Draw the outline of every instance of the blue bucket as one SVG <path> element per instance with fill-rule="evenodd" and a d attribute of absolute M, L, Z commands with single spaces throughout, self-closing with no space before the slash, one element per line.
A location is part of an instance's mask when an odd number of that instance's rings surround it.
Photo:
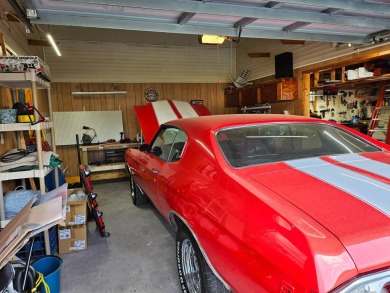
<path fill-rule="evenodd" d="M 57 256 L 51 255 L 49 256 L 45 256 L 37 260 L 32 263 L 32 267 L 38 272 L 42 273 L 45 281 L 50 289 L 50 293 L 60 293 L 60 269 L 63 262 L 61 258 Z M 41 293 L 46 293 L 45 287 L 41 284 L 39 289 Z"/>

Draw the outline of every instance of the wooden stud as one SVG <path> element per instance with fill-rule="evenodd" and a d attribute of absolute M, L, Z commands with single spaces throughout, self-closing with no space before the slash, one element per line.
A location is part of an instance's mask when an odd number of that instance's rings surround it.
<path fill-rule="evenodd" d="M 305 116 L 309 117 L 310 115 L 310 74 L 308 73 L 304 73 L 302 76 L 302 89 L 301 112 L 303 116 Z"/>
<path fill-rule="evenodd" d="M 2 50 L 1 52 L 3 56 L 6 56 L 7 55 L 5 42 L 3 33 L 0 33 L 0 42 L 1 50 Z"/>

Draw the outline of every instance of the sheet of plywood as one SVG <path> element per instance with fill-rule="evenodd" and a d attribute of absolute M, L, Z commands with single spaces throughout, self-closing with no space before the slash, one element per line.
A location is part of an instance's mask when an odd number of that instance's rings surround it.
<path fill-rule="evenodd" d="M 92 136 L 94 135 L 93 130 L 84 130 L 82 126 L 86 126 L 92 128 L 96 131 L 97 137 L 93 139 L 92 143 L 100 143 L 105 142 L 109 139 L 120 140 L 120 132 L 123 132 L 122 111 L 76 111 L 74 112 L 54 112 L 53 116 L 56 134 L 56 145 L 76 145 L 76 134 L 78 134 L 81 143 L 82 136 L 84 132 Z"/>

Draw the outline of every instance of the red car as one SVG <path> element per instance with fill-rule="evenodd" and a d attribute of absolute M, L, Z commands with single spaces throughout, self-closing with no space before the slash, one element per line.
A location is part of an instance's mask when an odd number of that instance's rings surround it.
<path fill-rule="evenodd" d="M 127 149 L 126 160 L 129 172 L 132 202 L 137 206 L 150 200 L 176 231 L 176 247 L 178 272 L 183 292 L 306 292 L 367 292 L 390 293 L 390 146 L 332 122 L 297 116 L 265 114 L 235 114 L 179 119 L 161 124 L 155 135 L 137 149 Z"/>

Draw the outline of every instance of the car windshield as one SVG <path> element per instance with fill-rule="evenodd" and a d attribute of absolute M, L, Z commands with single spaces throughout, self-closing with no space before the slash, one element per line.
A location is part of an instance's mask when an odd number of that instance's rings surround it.
<path fill-rule="evenodd" d="M 381 150 L 362 139 L 334 126 L 320 123 L 273 123 L 271 124 L 262 124 L 225 129 L 217 132 L 216 136 L 219 146 L 227 161 L 234 167 L 242 167 L 310 157 L 351 153 L 372 152 Z"/>

